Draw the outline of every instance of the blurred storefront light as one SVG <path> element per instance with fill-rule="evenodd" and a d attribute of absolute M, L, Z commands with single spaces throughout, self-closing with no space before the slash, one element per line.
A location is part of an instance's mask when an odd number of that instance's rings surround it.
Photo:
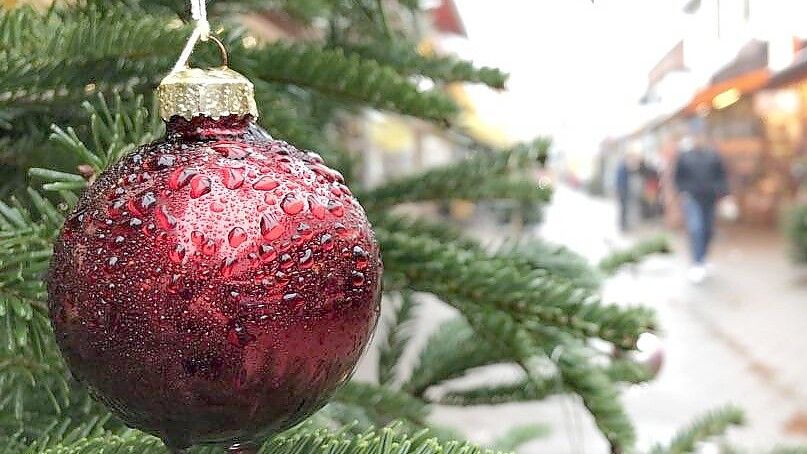
<path fill-rule="evenodd" d="M 714 109 L 720 110 L 730 106 L 737 102 L 742 96 L 740 91 L 736 88 L 731 88 L 716 95 L 712 100 L 712 105 Z"/>

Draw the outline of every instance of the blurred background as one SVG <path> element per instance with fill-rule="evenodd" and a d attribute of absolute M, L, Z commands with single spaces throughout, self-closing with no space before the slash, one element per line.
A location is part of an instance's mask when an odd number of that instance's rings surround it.
<path fill-rule="evenodd" d="M 549 173 L 536 176 L 557 183 L 552 204 L 541 213 L 500 204 L 455 203 L 435 209 L 487 240 L 495 242 L 505 228 L 564 244 L 594 261 L 636 239 L 667 231 L 677 252 L 619 273 L 605 284 L 606 300 L 646 303 L 659 311 L 664 334 L 650 350 L 664 359 L 657 380 L 626 390 L 624 400 L 644 443 L 669 436 L 678 424 L 719 403 L 734 402 L 746 408 L 750 424 L 729 434 L 731 440 L 748 447 L 807 441 L 807 396 L 802 385 L 807 368 L 802 358 L 807 344 L 807 274 L 798 262 L 804 226 L 800 219 L 807 155 L 807 21 L 807 2 L 782 0 L 686 0 L 504 1 L 434 0 L 428 45 L 511 73 L 507 92 L 472 86 L 454 91 L 466 107 L 465 120 L 479 140 L 499 145 L 543 135 L 553 138 Z M 689 134 L 693 118 L 701 120 L 708 145 L 723 157 L 734 208 L 717 213 L 717 232 L 710 256 L 710 275 L 701 283 L 692 283 L 687 274 L 690 261 L 680 199 L 672 179 L 682 139 Z M 603 441 L 577 400 L 558 396 L 539 403 L 437 410 L 438 421 L 465 429 L 471 438 L 484 443 L 515 423 L 543 420 L 553 426 L 549 438 L 524 447 L 522 452 L 604 452 Z M 381 181 L 393 174 L 450 162 L 464 150 L 441 146 L 441 138 L 398 118 L 370 117 L 367 137 L 374 145 L 367 177 Z M 628 216 L 623 230 L 619 224 L 619 168 L 627 161 L 630 184 L 626 198 Z M 511 371 L 489 370 L 491 379 Z M 427 332 L 432 319 L 420 321 Z"/>

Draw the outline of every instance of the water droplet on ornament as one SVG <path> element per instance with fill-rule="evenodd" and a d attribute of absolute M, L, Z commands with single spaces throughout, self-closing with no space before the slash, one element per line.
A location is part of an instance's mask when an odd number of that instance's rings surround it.
<path fill-rule="evenodd" d="M 341 236 L 345 236 L 349 233 L 348 232 L 346 228 L 342 223 L 338 222 L 334 223 L 334 229 L 337 234 Z"/>
<path fill-rule="evenodd" d="M 169 177 L 168 184 L 171 189 L 176 190 L 185 187 L 198 172 L 196 170 L 187 168 L 182 168 L 180 167 L 173 172 Z"/>
<path fill-rule="evenodd" d="M 110 218 L 117 219 L 121 216 L 122 209 L 125 204 L 124 200 L 117 200 L 107 206 L 106 209 L 107 214 Z"/>
<path fill-rule="evenodd" d="M 266 244 L 262 244 L 259 248 L 260 257 L 262 261 L 266 262 L 274 260 L 277 256 L 277 253 L 273 247 Z"/>
<path fill-rule="evenodd" d="M 175 217 L 171 215 L 165 205 L 161 205 L 155 212 L 155 218 L 160 228 L 164 230 L 169 230 L 173 229 L 176 225 L 177 221 Z"/>
<path fill-rule="evenodd" d="M 279 183 L 270 177 L 264 176 L 257 181 L 253 184 L 253 188 L 257 190 L 266 191 L 274 189 L 278 187 Z"/>
<path fill-rule="evenodd" d="M 365 281 L 365 277 L 363 273 L 357 271 L 353 271 L 351 274 L 351 282 L 353 286 L 358 286 L 356 287 L 363 285 Z"/>
<path fill-rule="evenodd" d="M 326 215 L 326 208 L 313 197 L 313 196 L 309 198 L 309 202 L 310 210 L 315 217 L 319 219 L 324 219 Z"/>
<path fill-rule="evenodd" d="M 142 225 L 143 221 L 137 218 L 133 218 L 129 221 L 129 225 L 132 227 L 139 227 Z"/>
<path fill-rule="evenodd" d="M 181 263 L 184 258 L 186 253 L 185 248 L 182 244 L 178 243 L 169 253 L 169 258 L 175 263 Z"/>
<path fill-rule="evenodd" d="M 243 228 L 239 227 L 235 227 L 228 233 L 228 240 L 231 247 L 235 248 L 239 246 L 247 239 L 247 235 Z"/>
<path fill-rule="evenodd" d="M 196 246 L 200 245 L 204 242 L 205 238 L 205 235 L 201 232 L 197 230 L 195 230 L 191 232 L 191 240 Z"/>
<path fill-rule="evenodd" d="M 143 209 L 147 210 L 153 206 L 157 201 L 157 200 L 154 193 L 152 192 L 148 192 L 141 198 L 140 203 L 140 205 Z"/>
<path fill-rule="evenodd" d="M 313 253 L 311 249 L 306 249 L 302 254 L 299 261 L 301 268 L 306 269 L 310 268 L 313 264 Z"/>
<path fill-rule="evenodd" d="M 369 254 L 365 251 L 359 245 L 353 247 L 353 256 L 356 262 L 356 269 L 364 269 L 368 267 L 369 261 Z"/>
<path fill-rule="evenodd" d="M 114 268 L 117 264 L 119 260 L 120 259 L 116 256 L 113 256 L 109 258 L 107 262 L 107 268 L 110 269 Z"/>
<path fill-rule="evenodd" d="M 303 240 L 309 240 L 313 237 L 313 232 L 311 228 L 308 224 L 305 223 L 301 223 L 298 227 L 297 231 Z"/>
<path fill-rule="evenodd" d="M 229 189 L 234 190 L 239 188 L 243 185 L 244 181 L 244 170 L 237 168 L 226 168 L 222 169 L 223 175 L 222 180 L 225 187 Z"/>
<path fill-rule="evenodd" d="M 169 154 L 165 154 L 158 157 L 156 163 L 158 168 L 164 168 L 168 167 L 173 166 L 176 160 L 176 156 Z"/>
<path fill-rule="evenodd" d="M 222 276 L 226 278 L 231 276 L 237 262 L 237 258 L 228 257 L 223 263 L 221 268 L 221 272 Z"/>
<path fill-rule="evenodd" d="M 282 298 L 284 303 L 293 303 L 297 301 L 299 297 L 298 293 L 292 292 L 284 294 Z"/>
<path fill-rule="evenodd" d="M 333 249 L 334 244 L 333 240 L 332 235 L 326 233 L 321 236 L 319 241 L 321 246 L 324 251 L 329 251 Z"/>
<path fill-rule="evenodd" d="M 119 235 L 114 238 L 113 243 L 118 246 L 122 245 L 125 241 L 125 237 Z"/>
<path fill-rule="evenodd" d="M 229 159 L 242 159 L 248 156 L 252 151 L 251 147 L 245 146 L 241 144 L 233 142 L 222 142 L 212 145 L 212 147 L 215 151 Z"/>
<path fill-rule="evenodd" d="M 217 249 L 217 245 L 215 241 L 211 239 L 208 239 L 202 246 L 202 253 L 208 256 L 210 256 L 214 255 Z"/>
<path fill-rule="evenodd" d="M 172 275 L 166 287 L 169 293 L 176 293 L 181 287 L 181 274 L 172 274 Z"/>
<path fill-rule="evenodd" d="M 271 241 L 279 238 L 284 232 L 285 228 L 282 224 L 278 223 L 273 219 L 267 215 L 263 215 L 260 222 L 260 228 L 262 236 L 267 240 Z"/>
<path fill-rule="evenodd" d="M 132 215 L 137 216 L 143 216 L 144 212 L 138 204 L 136 200 L 134 199 L 130 199 L 126 204 L 127 209 Z"/>
<path fill-rule="evenodd" d="M 209 178 L 203 175 L 196 175 L 191 179 L 190 184 L 191 189 L 190 192 L 190 196 L 193 198 L 198 198 L 210 192 L 211 190 L 211 183 Z"/>
<path fill-rule="evenodd" d="M 344 214 L 344 210 L 343 205 L 339 202 L 334 200 L 330 200 L 328 203 L 328 211 L 332 213 L 334 215 L 338 217 L 342 217 Z"/>
<path fill-rule="evenodd" d="M 282 256 L 281 254 L 279 261 L 281 270 L 282 269 L 286 269 L 290 268 L 293 264 L 293 261 L 291 255 L 287 254 L 283 254 Z"/>
<path fill-rule="evenodd" d="M 343 182 L 344 178 L 341 173 L 328 167 L 318 163 L 314 163 L 309 166 L 316 174 L 321 176 L 330 181 L 334 181 Z"/>
<path fill-rule="evenodd" d="M 299 199 L 293 194 L 287 194 L 281 203 L 281 207 L 286 214 L 291 215 L 295 215 L 301 212 L 305 205 L 304 201 Z"/>
<path fill-rule="evenodd" d="M 150 236 L 156 231 L 156 227 L 154 223 L 150 223 L 146 225 L 144 225 L 141 229 L 141 230 L 145 235 Z"/>
<path fill-rule="evenodd" d="M 232 322 L 232 326 L 227 335 L 228 342 L 232 345 L 237 347 L 242 348 L 255 339 L 239 321 Z"/>
<path fill-rule="evenodd" d="M 215 201 L 210 204 L 210 209 L 212 212 L 219 213 L 223 212 L 225 208 L 225 205 L 217 201 Z"/>
<path fill-rule="evenodd" d="M 322 157 L 318 153 L 310 151 L 309 150 L 306 154 L 310 161 L 321 164 L 325 162 L 324 161 Z"/>

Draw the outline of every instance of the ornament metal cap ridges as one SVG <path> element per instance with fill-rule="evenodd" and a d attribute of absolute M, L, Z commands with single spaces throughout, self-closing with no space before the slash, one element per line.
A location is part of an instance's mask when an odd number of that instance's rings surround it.
<path fill-rule="evenodd" d="M 194 117 L 202 115 L 212 118 L 219 118 L 231 115 L 250 115 L 257 119 L 258 113 L 254 95 L 254 86 L 245 76 L 225 66 L 215 68 L 205 69 L 188 67 L 171 73 L 163 79 L 158 88 L 158 95 L 161 117 L 166 121 L 175 116 L 181 116 L 188 120 Z"/>

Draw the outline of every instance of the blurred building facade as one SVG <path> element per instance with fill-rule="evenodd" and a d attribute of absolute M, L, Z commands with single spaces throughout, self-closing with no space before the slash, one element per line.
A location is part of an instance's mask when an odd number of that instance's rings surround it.
<path fill-rule="evenodd" d="M 696 116 L 705 119 L 707 136 L 724 157 L 730 176 L 731 188 L 740 208 L 740 222 L 771 226 L 778 221 L 779 212 L 798 195 L 807 141 L 807 58 L 802 51 L 807 33 L 807 23 L 799 20 L 807 15 L 807 2 L 794 0 L 687 0 L 680 3 L 686 26 L 679 40 L 648 73 L 648 89 L 641 100 L 642 120 L 632 133 L 605 141 L 602 147 L 601 171 L 606 178 L 627 152 L 638 153 L 648 165 L 660 170 L 662 191 L 658 194 L 668 223 L 674 225 L 680 222 L 677 199 L 672 187 L 671 176 L 677 154 L 678 142 L 688 131 L 689 120 Z"/>

